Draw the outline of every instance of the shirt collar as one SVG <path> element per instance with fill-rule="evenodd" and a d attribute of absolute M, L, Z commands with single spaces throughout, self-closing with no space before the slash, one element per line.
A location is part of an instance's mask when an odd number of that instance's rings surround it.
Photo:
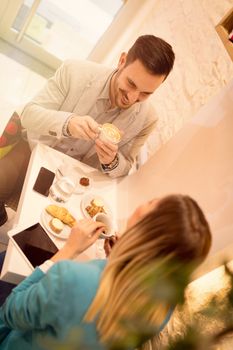
<path fill-rule="evenodd" d="M 115 69 L 108 77 L 99 96 L 98 95 L 98 100 L 101 99 L 105 99 L 109 100 L 110 103 L 110 97 L 109 93 L 110 89 L 110 82 L 112 77 L 116 71 Z"/>

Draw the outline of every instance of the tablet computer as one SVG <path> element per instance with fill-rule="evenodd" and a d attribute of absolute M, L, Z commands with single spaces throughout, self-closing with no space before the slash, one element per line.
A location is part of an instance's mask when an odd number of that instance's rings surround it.
<path fill-rule="evenodd" d="M 57 247 L 43 228 L 39 223 L 37 223 L 25 229 L 20 232 L 16 233 L 9 233 L 9 237 L 18 250 L 27 262 L 33 270 L 37 266 L 41 265 L 45 261 L 49 259 L 58 251 Z"/>

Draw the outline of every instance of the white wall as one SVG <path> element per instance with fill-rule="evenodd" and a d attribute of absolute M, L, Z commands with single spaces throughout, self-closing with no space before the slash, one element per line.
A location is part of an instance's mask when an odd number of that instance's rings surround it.
<path fill-rule="evenodd" d="M 124 219 L 140 204 L 152 198 L 159 198 L 167 194 L 176 193 L 188 194 L 197 200 L 204 211 L 210 224 L 213 235 L 213 243 L 211 251 L 212 257 L 209 261 L 211 268 L 219 264 L 218 254 L 222 249 L 233 259 L 233 162 L 233 117 L 232 113 L 233 91 L 233 79 L 205 106 L 165 145 L 146 163 L 135 173 L 119 182 L 119 191 L 124 194 L 119 203 L 120 224 L 124 225 Z"/>

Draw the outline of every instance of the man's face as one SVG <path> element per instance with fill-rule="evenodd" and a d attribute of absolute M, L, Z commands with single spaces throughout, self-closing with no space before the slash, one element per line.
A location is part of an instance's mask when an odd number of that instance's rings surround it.
<path fill-rule="evenodd" d="M 137 102 L 141 102 L 147 99 L 161 84 L 165 80 L 165 75 L 154 75 L 148 72 L 141 62 L 137 60 L 125 66 L 125 62 L 126 56 L 122 56 L 118 66 L 118 70 L 113 77 L 111 83 L 111 90 L 110 94 L 112 105 L 112 107 L 116 106 L 123 109 L 127 109 L 128 108 Z"/>

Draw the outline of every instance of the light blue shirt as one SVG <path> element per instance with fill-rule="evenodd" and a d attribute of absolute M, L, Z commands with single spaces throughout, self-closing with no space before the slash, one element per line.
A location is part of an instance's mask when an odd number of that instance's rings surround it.
<path fill-rule="evenodd" d="M 80 263 L 69 261 L 62 261 L 56 264 L 45 274 L 38 268 L 27 278 L 14 289 L 0 310 L 0 350 L 29 350 L 56 349 L 57 340 L 67 346 L 68 342 L 78 345 L 80 349 L 85 348 L 99 350 L 105 349 L 99 342 L 95 323 L 87 324 L 83 323 L 83 318 L 91 303 L 96 293 L 99 283 L 101 274 L 106 264 L 106 260 L 96 260 L 86 263 Z"/>
<path fill-rule="evenodd" d="M 64 349 L 74 348 L 78 349 L 99 350 L 105 350 L 104 346 L 100 344 L 95 322 L 87 324 L 83 322 L 83 318 L 96 294 L 97 289 L 99 285 L 101 274 L 106 264 L 106 260 L 94 260 L 84 263 L 65 260 L 53 265 L 45 274 L 38 268 L 27 278 L 14 289 L 0 309 L 0 350 L 39 350 L 58 349 L 58 345 L 62 344 Z M 168 321 L 173 311 L 171 308 L 160 328 L 160 332 Z"/>

